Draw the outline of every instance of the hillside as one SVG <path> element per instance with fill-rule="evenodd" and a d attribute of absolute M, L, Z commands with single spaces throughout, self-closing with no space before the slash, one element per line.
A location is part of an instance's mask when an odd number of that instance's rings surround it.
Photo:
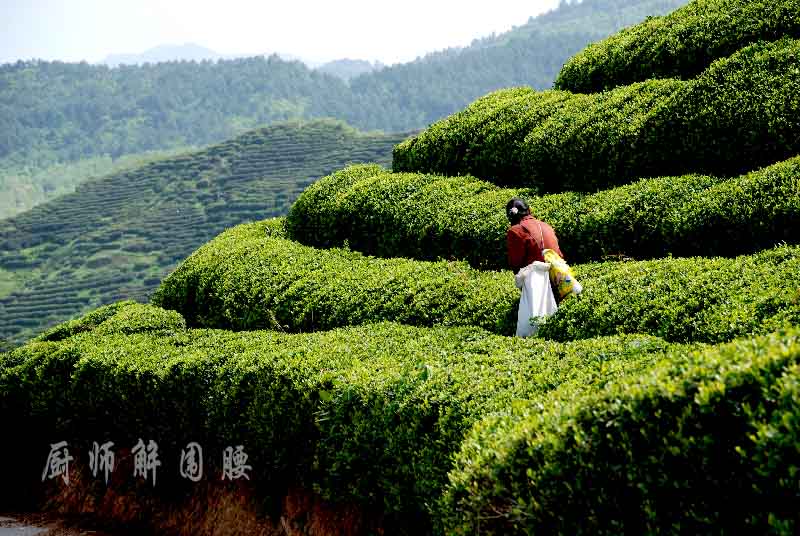
<path fill-rule="evenodd" d="M 654 77 L 665 78 L 676 77 L 686 79 L 694 77 L 705 69 L 715 60 L 729 56 L 746 45 L 760 41 L 773 41 L 785 36 L 800 37 L 800 1 L 741 0 L 733 2 L 693 2 L 663 17 L 654 17 L 588 47 L 570 59 L 561 70 L 555 84 L 556 88 L 579 92 L 593 92 L 641 81 Z"/>
<path fill-rule="evenodd" d="M 340 123 L 326 121 L 301 124 L 285 124 L 254 131 L 230 141 L 203 150 L 161 160 L 82 184 L 73 192 L 16 217 L 0 221 L 0 337 L 20 341 L 34 333 L 97 305 L 125 298 L 144 300 L 163 277 L 194 249 L 228 227 L 246 221 L 284 214 L 298 193 L 313 180 L 351 162 L 378 161 L 388 163 L 392 146 L 402 139 L 403 135 L 362 134 Z"/>
<path fill-rule="evenodd" d="M 0 492 L 23 504 L 50 504 L 70 513 L 87 513 L 143 531 L 207 533 L 219 526 L 218 511 L 198 516 L 197 504 L 223 504 L 232 517 L 230 533 L 434 536 L 562 534 L 797 534 L 800 530 L 800 244 L 800 125 L 797 113 L 799 40 L 787 32 L 776 39 L 743 39 L 736 48 L 687 79 L 658 79 L 656 66 L 643 80 L 591 95 L 526 88 L 494 92 L 395 147 L 393 165 L 402 160 L 403 173 L 373 164 L 347 166 L 307 186 L 285 217 L 265 218 L 226 229 L 195 250 L 161 281 L 149 303 L 116 302 L 54 327 L 12 352 L 0 354 L 0 422 L 32 431 L 20 442 L 0 442 L 0 459 L 15 459 L 6 476 L 20 485 Z M 512 194 L 526 197 L 538 215 L 553 223 L 584 291 L 561 301 L 555 314 L 535 321 L 539 329 L 533 338 L 512 338 L 521 293 L 502 258 L 505 203 Z M 165 460 L 177 460 L 189 437 L 211 453 L 200 492 L 164 465 L 157 488 L 144 479 L 91 484 L 75 495 L 25 468 L 39 465 L 55 436 L 81 452 L 97 435 L 119 442 L 124 474 L 134 466 L 129 446 L 141 438 L 156 438 Z M 512 175 L 469 176 L 481 166 L 500 166 L 520 139 L 526 151 L 561 163 L 587 157 L 566 183 L 539 179 L 544 166 L 522 177 L 523 188 L 504 188 Z M 693 7 L 713 16 L 671 23 L 675 30 L 694 36 L 710 25 L 721 27 L 740 0 L 695 0 Z M 590 155 L 597 149 L 622 161 L 649 162 L 654 176 L 616 176 Z M 239 483 L 222 482 L 230 444 L 247 451 L 250 475 Z M 653 116 L 672 126 L 639 138 L 642 119 Z M 74 476 L 81 483 L 94 478 L 76 454 Z M 430 171 L 430 163 L 447 168 L 447 175 Z"/>
<path fill-rule="evenodd" d="M 287 236 L 306 245 L 326 248 L 347 246 L 362 253 L 384 257 L 400 256 L 426 260 L 461 258 L 477 268 L 501 271 L 507 267 L 506 235 L 508 223 L 503 207 L 510 197 L 528 198 L 532 213 L 558 229 L 559 245 L 573 264 L 614 258 L 645 259 L 669 256 L 732 256 L 751 253 L 785 243 L 800 244 L 800 157 L 795 157 L 747 174 L 730 178 L 692 174 L 641 179 L 635 183 L 590 194 L 575 192 L 538 196 L 534 190 L 505 188 L 468 176 L 450 177 L 419 173 L 392 173 L 376 165 L 352 166 L 320 179 L 306 189 L 292 206 L 287 219 Z M 443 195 L 450 201 L 443 208 Z M 308 222 L 326 222 L 318 226 Z"/>
<path fill-rule="evenodd" d="M 686 0 L 587 0 L 562 6 L 494 39 L 476 42 L 473 46 L 431 54 L 410 63 L 385 68 L 353 78 L 349 84 L 338 77 L 308 67 L 298 61 L 285 61 L 276 56 L 202 62 L 172 62 L 140 66 L 124 65 L 114 69 L 101 65 L 32 61 L 0 65 L 0 175 L 24 167 L 32 169 L 106 155 L 116 159 L 121 155 L 220 142 L 253 128 L 282 120 L 334 117 L 363 130 L 377 129 L 392 132 L 420 129 L 457 110 L 488 91 L 523 84 L 542 89 L 551 86 L 564 61 L 587 44 L 607 36 L 622 27 L 682 5 Z"/>
<path fill-rule="evenodd" d="M 108 155 L 85 158 L 76 161 L 50 165 L 45 167 L 14 166 L 0 171 L 0 220 L 14 216 L 46 201 L 74 191 L 78 184 L 87 180 L 98 178 L 130 168 L 140 166 L 151 161 L 199 149 L 195 147 L 181 147 L 173 149 L 123 155 L 117 158 L 112 158 Z"/>
<path fill-rule="evenodd" d="M 464 110 L 438 122 L 419 135 L 405 141 L 394 150 L 393 170 L 453 174 L 469 173 L 504 185 L 527 186 L 543 192 L 577 191 L 592 192 L 651 176 L 694 173 L 734 176 L 800 153 L 800 102 L 794 96 L 800 93 L 800 74 L 795 57 L 800 51 L 800 40 L 785 38 L 773 41 L 743 42 L 740 50 L 716 61 L 691 80 L 653 79 L 590 95 L 559 91 L 538 92 L 526 87 L 498 91 L 479 99 Z"/>

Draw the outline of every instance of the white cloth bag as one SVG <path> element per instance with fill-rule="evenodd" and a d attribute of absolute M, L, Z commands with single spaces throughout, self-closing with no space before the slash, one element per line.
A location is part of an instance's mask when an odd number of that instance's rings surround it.
<path fill-rule="evenodd" d="M 551 264 L 536 261 L 521 269 L 515 276 L 515 285 L 522 291 L 519 308 L 516 335 L 520 337 L 527 337 L 535 334 L 538 330 L 538 324 L 531 325 L 531 318 L 550 316 L 557 311 L 557 305 L 550 285 L 549 272 Z"/>

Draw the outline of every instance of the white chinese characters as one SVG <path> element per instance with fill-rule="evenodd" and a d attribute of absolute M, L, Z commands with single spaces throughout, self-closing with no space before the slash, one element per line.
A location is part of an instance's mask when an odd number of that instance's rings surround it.
<path fill-rule="evenodd" d="M 97 442 L 93 442 L 93 449 L 89 454 L 89 465 L 92 472 L 93 476 L 97 476 L 98 470 L 103 470 L 105 478 L 105 483 L 108 484 L 108 477 L 110 472 L 113 472 L 114 462 L 114 454 L 111 448 L 115 443 L 108 441 L 99 446 Z"/>
<path fill-rule="evenodd" d="M 238 445 L 235 450 L 231 447 L 227 447 L 223 454 L 223 473 L 221 478 L 223 481 L 226 477 L 233 480 L 243 477 L 249 480 L 249 476 L 244 472 L 253 468 L 249 465 L 244 465 L 248 457 L 244 451 L 242 445 Z"/>
<path fill-rule="evenodd" d="M 140 437 L 131 451 L 133 458 L 133 478 L 152 479 L 152 486 L 155 487 L 157 480 L 156 471 L 163 464 L 159 458 L 159 448 L 157 443 L 151 439 L 146 444 Z M 114 472 L 116 460 L 113 449 L 115 442 L 107 441 L 101 444 L 94 440 L 89 455 L 89 470 L 96 479 L 100 473 L 108 486 L 110 474 Z M 248 473 L 253 467 L 247 464 L 248 456 L 242 444 L 235 447 L 228 446 L 223 452 L 221 480 L 251 479 Z M 69 453 L 67 441 L 50 444 L 51 449 L 42 476 L 42 481 L 61 476 L 65 484 L 69 485 L 69 461 L 75 459 Z M 180 452 L 179 473 L 181 477 L 197 483 L 204 477 L 203 452 L 200 443 L 190 442 Z"/>
<path fill-rule="evenodd" d="M 156 483 L 156 468 L 162 464 L 158 459 L 158 445 L 152 440 L 150 440 L 145 450 L 145 445 L 141 438 L 140 438 L 132 450 L 134 457 L 134 477 L 141 476 L 146 480 L 148 472 L 152 471 L 152 482 L 154 487 Z"/>
<path fill-rule="evenodd" d="M 180 468 L 179 468 L 181 476 L 195 482 L 199 481 L 202 477 L 203 473 L 203 466 L 202 449 L 199 444 L 195 442 L 190 442 L 185 449 L 181 451 Z"/>
<path fill-rule="evenodd" d="M 66 441 L 62 441 L 51 445 L 51 449 L 48 456 L 45 468 L 42 474 L 42 482 L 47 478 L 53 479 L 61 475 L 66 485 L 69 485 L 69 460 L 75 459 L 69 454 Z"/>

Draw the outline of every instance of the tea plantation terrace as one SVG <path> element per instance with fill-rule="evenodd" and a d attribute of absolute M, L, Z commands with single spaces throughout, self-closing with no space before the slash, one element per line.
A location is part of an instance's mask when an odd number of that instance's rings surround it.
<path fill-rule="evenodd" d="M 734 256 L 770 248 L 783 242 L 798 244 L 800 237 L 800 158 L 795 157 L 741 176 L 731 178 L 696 175 L 650 178 L 591 194 L 567 193 L 538 196 L 529 189 L 500 188 L 470 176 L 449 177 L 422 173 L 391 173 L 376 165 L 352 166 L 316 181 L 304 191 L 290 209 L 286 224 L 288 237 L 314 247 L 341 247 L 346 242 L 351 249 L 382 257 L 404 256 L 424 260 L 462 258 L 477 268 L 500 270 L 507 269 L 506 232 L 508 224 L 503 208 L 510 197 L 519 196 L 530 200 L 531 212 L 558 229 L 559 242 L 570 263 L 596 261 L 611 257 L 658 258 L 667 256 Z"/>
<path fill-rule="evenodd" d="M 394 148 L 393 167 L 394 171 L 431 172 L 448 175 L 469 174 L 503 185 L 535 188 L 540 192 L 580 191 L 591 192 L 631 182 L 636 178 L 693 173 L 734 176 L 796 155 L 800 150 L 800 100 L 800 72 L 797 68 L 800 40 L 787 38 L 772 42 L 758 42 L 716 61 L 691 80 L 654 79 L 595 94 L 576 94 L 556 90 L 536 92 L 529 88 L 504 89 L 479 99 L 464 110 L 440 121 Z"/>
<path fill-rule="evenodd" d="M 101 433 L 125 443 L 144 435 L 159 437 L 162 449 L 180 449 L 190 435 L 212 450 L 231 444 L 247 444 L 254 469 L 251 488 L 268 514 L 279 520 L 290 489 L 303 489 L 350 514 L 364 533 L 443 534 L 797 533 L 800 406 L 800 247 L 797 242 L 800 96 L 794 25 L 800 13 L 794 0 L 771 4 L 734 0 L 695 0 L 688 8 L 595 45 L 613 61 L 626 38 L 693 36 L 669 58 L 643 45 L 624 50 L 642 53 L 642 71 L 618 74 L 623 85 L 598 93 L 512 89 L 492 94 L 395 146 L 392 173 L 378 165 L 349 166 L 308 187 L 284 217 L 233 226 L 196 250 L 162 281 L 149 304 L 118 302 L 55 327 L 10 353 L 0 354 L 0 418 L 11 427 L 30 425 L 35 432 L 20 443 L 0 443 L 0 456 L 21 461 L 9 470 L 21 483 L 16 496 L 41 497 L 39 481 L 20 472 L 53 433 L 78 445 Z M 510 338 L 519 294 L 502 262 L 503 205 L 514 193 L 529 197 L 535 211 L 553 223 L 585 292 L 564 302 L 533 339 Z M 139 497 L 168 501 L 183 489 L 175 474 Z M 683 71 L 684 59 L 697 57 L 696 69 Z M 766 19 L 761 26 L 746 19 L 756 12 Z M 452 208 L 442 209 L 437 196 L 453 200 Z"/>
<path fill-rule="evenodd" d="M 196 251 L 162 282 L 152 298 L 153 304 L 179 312 L 190 326 L 239 330 L 266 329 L 306 332 L 387 320 L 418 326 L 475 325 L 499 334 L 514 335 L 519 297 L 510 272 L 476 270 L 463 261 L 421 261 L 402 258 L 380 259 L 342 248 L 316 249 L 286 239 L 283 218 L 238 226 L 225 232 Z M 722 342 L 750 334 L 765 333 L 800 323 L 800 246 L 783 246 L 736 258 L 661 259 L 622 263 L 614 261 L 576 265 L 576 274 L 587 290 L 580 300 L 566 300 L 555 315 L 542 328 L 542 337 L 560 340 L 573 340 L 620 333 L 649 333 L 676 342 Z"/>
<path fill-rule="evenodd" d="M 362 134 L 339 122 L 319 121 L 308 123 L 288 123 L 253 131 L 230 141 L 203 150 L 166 159 L 79 185 L 76 192 L 39 206 L 16 217 L 0 221 L 0 289 L 5 289 L 0 295 L 0 337 L 21 342 L 32 335 L 98 305 L 124 299 L 147 300 L 162 278 L 193 250 L 223 230 L 243 222 L 285 214 L 292 201 L 313 180 L 352 162 L 389 162 L 392 148 L 404 135 Z"/>

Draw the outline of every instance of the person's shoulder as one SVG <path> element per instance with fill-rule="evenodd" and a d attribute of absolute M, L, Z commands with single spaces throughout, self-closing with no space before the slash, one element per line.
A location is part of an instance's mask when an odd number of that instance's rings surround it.
<path fill-rule="evenodd" d="M 508 228 L 507 232 L 507 236 L 517 235 L 520 236 L 524 233 L 521 222 L 516 224 L 512 225 Z"/>
<path fill-rule="evenodd" d="M 540 224 L 544 227 L 552 231 L 553 229 L 553 228 L 550 224 L 545 221 L 541 220 L 537 220 L 539 224 Z"/>

